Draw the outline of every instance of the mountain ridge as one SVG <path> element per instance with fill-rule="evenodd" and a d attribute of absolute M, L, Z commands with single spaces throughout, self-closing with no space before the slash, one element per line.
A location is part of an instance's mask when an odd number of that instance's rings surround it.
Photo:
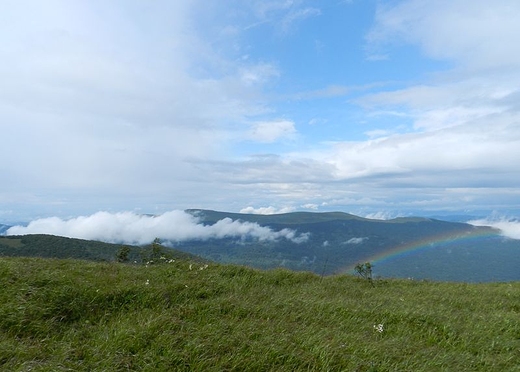
<path fill-rule="evenodd" d="M 266 214 L 241 213 L 220 211 L 204 209 L 186 209 L 185 212 L 202 219 L 205 222 L 210 222 L 214 223 L 224 218 L 236 219 L 249 222 L 266 223 L 274 223 L 297 224 L 319 222 L 338 220 L 356 220 L 370 222 L 399 223 L 406 222 L 416 222 L 438 220 L 433 218 L 415 216 L 407 217 L 398 217 L 391 219 L 375 219 L 367 218 L 344 212 L 339 211 L 325 212 L 314 212 L 302 211 L 282 213 Z"/>
<path fill-rule="evenodd" d="M 257 215 L 198 210 L 187 210 L 206 224 L 215 223 L 218 219 L 227 218 L 256 223 L 274 230 L 291 229 L 301 234 L 308 234 L 308 240 L 300 243 L 283 241 L 277 242 L 239 241 L 232 239 L 181 242 L 173 244 L 176 248 L 219 262 L 241 264 L 264 269 L 275 267 L 284 267 L 294 270 L 310 271 L 326 275 L 348 272 L 357 263 L 375 260 L 381 261 L 387 256 L 398 256 L 397 252 L 403 251 L 403 256 L 407 257 L 400 266 L 388 270 L 389 264 L 378 262 L 374 271 L 379 275 L 387 276 L 458 280 L 484 281 L 495 280 L 520 280 L 513 263 L 520 265 L 520 241 L 505 240 L 498 229 L 487 226 L 476 226 L 461 222 L 453 222 L 421 217 L 401 217 L 389 220 L 368 219 L 341 212 L 294 212 L 275 215 Z M 507 274 L 495 274 L 502 271 Z"/>
<path fill-rule="evenodd" d="M 485 226 L 475 226 L 465 223 L 418 217 L 401 217 L 389 220 L 368 219 L 342 212 L 293 212 L 274 215 L 261 215 L 198 209 L 189 209 L 185 211 L 195 217 L 195 224 L 212 225 L 225 219 L 251 223 L 270 230 L 270 239 L 248 236 L 251 226 L 246 226 L 243 233 L 209 235 L 182 240 L 166 240 L 160 236 L 162 243 L 172 249 L 216 262 L 243 265 L 263 269 L 268 269 L 280 267 L 298 271 L 309 271 L 323 275 L 329 275 L 350 272 L 357 263 L 374 262 L 374 274 L 386 277 L 409 277 L 439 280 L 471 281 L 520 280 L 520 274 L 517 269 L 520 265 L 520 240 L 505 239 L 496 228 Z M 83 258 L 93 260 L 113 261 L 121 244 L 103 246 L 89 241 L 57 239 L 50 243 L 50 237 L 25 235 L 17 238 L 35 242 L 20 247 L 4 244 L 10 237 L 0 238 L 0 255 L 22 255 L 63 258 Z M 131 260 L 140 262 L 138 252 L 143 247 L 133 246 Z M 234 224 L 223 224 L 224 228 L 236 228 Z"/>

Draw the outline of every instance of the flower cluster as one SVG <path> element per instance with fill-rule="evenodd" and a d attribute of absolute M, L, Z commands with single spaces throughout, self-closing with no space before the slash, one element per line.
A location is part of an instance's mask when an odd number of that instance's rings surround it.
<path fill-rule="evenodd" d="M 169 263 L 167 264 L 174 263 L 175 261 L 175 259 L 167 259 L 167 258 L 163 256 L 159 259 L 164 263 Z M 150 261 L 145 262 L 145 266 L 147 267 L 154 264 L 154 261 L 152 260 L 148 260 Z M 137 262 L 136 260 L 135 262 Z"/>
<path fill-rule="evenodd" d="M 200 267 L 199 268 L 198 270 L 204 270 L 208 268 L 209 266 L 210 265 L 206 264 Z M 191 264 L 190 263 L 189 268 L 190 271 L 193 270 L 193 264 Z"/>
<path fill-rule="evenodd" d="M 167 259 L 167 257 L 163 256 L 161 256 L 160 259 L 161 260 L 167 263 L 172 263 L 176 261 L 173 259 Z"/>
<path fill-rule="evenodd" d="M 384 330 L 384 325 L 382 324 L 376 324 L 378 325 L 373 325 L 374 330 L 380 333 L 382 333 Z"/>

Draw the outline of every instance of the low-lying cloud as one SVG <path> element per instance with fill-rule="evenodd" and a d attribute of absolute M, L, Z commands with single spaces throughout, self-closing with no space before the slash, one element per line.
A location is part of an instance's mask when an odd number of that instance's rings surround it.
<path fill-rule="evenodd" d="M 380 211 L 376 212 L 365 214 L 365 218 L 370 219 L 385 220 L 389 220 L 397 217 L 396 213 L 387 211 Z"/>
<path fill-rule="evenodd" d="M 89 216 L 82 216 L 65 220 L 57 217 L 45 218 L 32 221 L 26 226 L 14 226 L 7 230 L 6 235 L 48 234 L 67 237 L 101 241 L 113 243 L 138 244 L 146 244 L 151 242 L 156 238 L 173 242 L 179 242 L 189 240 L 203 240 L 223 238 L 256 239 L 263 241 L 275 241 L 281 239 L 285 239 L 295 243 L 301 243 L 308 240 L 309 233 L 300 233 L 291 229 L 284 229 L 276 231 L 258 224 L 225 218 L 212 225 L 204 225 L 199 218 L 183 211 L 173 210 L 156 216 L 142 215 L 131 212 L 110 213 L 106 212 L 98 212 Z"/>
<path fill-rule="evenodd" d="M 468 221 L 468 223 L 477 226 L 490 226 L 499 229 L 503 235 L 509 238 L 514 239 L 520 239 L 520 222 L 517 218 L 512 219 L 506 218 L 498 218 L 490 217 L 490 218 Z"/>
<path fill-rule="evenodd" d="M 368 239 L 368 237 L 354 237 L 344 242 L 344 244 L 360 244 L 364 242 L 364 241 Z"/>
<path fill-rule="evenodd" d="M 254 214 L 269 215 L 276 214 L 289 213 L 294 211 L 295 209 L 294 207 L 290 207 L 276 208 L 272 206 L 255 208 L 251 206 L 246 207 L 240 210 L 240 213 L 250 214 Z"/>

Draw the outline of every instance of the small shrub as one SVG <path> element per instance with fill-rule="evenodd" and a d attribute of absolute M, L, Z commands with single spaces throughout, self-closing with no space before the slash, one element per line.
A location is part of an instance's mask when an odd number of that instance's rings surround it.
<path fill-rule="evenodd" d="M 371 282 L 372 282 L 373 278 L 372 277 L 372 265 L 369 261 L 365 263 L 356 265 L 355 268 L 356 273 L 361 277 Z"/>
<path fill-rule="evenodd" d="M 130 247 L 126 246 L 122 246 L 117 253 L 116 257 L 117 261 L 121 263 L 126 262 L 129 260 Z"/>

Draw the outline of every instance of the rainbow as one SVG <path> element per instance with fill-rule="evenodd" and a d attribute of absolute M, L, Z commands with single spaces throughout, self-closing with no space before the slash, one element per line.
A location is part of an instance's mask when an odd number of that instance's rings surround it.
<path fill-rule="evenodd" d="M 498 230 L 491 228 L 475 228 L 475 230 L 462 233 L 460 231 L 447 233 L 434 236 L 429 236 L 425 238 L 394 247 L 388 249 L 372 256 L 362 259 L 363 262 L 369 262 L 374 266 L 391 260 L 396 258 L 403 257 L 414 254 L 418 252 L 427 250 L 442 245 L 461 243 L 480 240 L 491 237 L 496 237 L 500 236 L 500 232 Z M 353 273 L 357 263 L 354 263 L 339 271 L 342 273 Z"/>

